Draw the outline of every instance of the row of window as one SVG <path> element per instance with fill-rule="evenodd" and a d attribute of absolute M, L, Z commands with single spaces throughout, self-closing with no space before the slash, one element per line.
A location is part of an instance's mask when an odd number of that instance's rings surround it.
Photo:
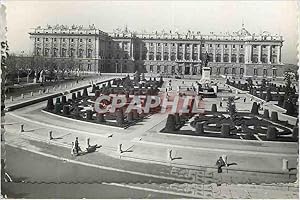
<path fill-rule="evenodd" d="M 277 76 L 277 69 L 272 69 L 272 76 L 275 77 Z M 253 74 L 254 76 L 258 76 L 258 69 L 256 68 L 253 69 Z M 263 75 L 264 77 L 268 76 L 268 71 L 267 69 L 263 69 Z M 224 75 L 228 75 L 229 73 L 229 68 L 225 67 L 224 70 Z M 231 68 L 231 74 L 236 75 L 236 68 Z M 239 74 L 242 75 L 244 74 L 244 68 L 240 68 L 239 70 Z M 220 75 L 221 73 L 221 68 L 217 68 L 217 75 Z"/>
<path fill-rule="evenodd" d="M 70 42 L 74 42 L 74 39 L 72 38 L 68 40 L 70 40 Z M 53 38 L 53 41 L 56 42 L 57 40 L 57 38 Z M 66 40 L 66 38 L 62 38 L 62 41 L 65 42 Z M 83 42 L 83 38 L 82 40 L 80 37 L 79 42 Z M 45 38 L 45 41 L 49 41 L 49 38 Z M 40 41 L 40 38 L 35 39 L 38 41 Z M 91 42 L 91 39 L 88 39 L 88 42 Z"/>
<path fill-rule="evenodd" d="M 86 53 L 86 57 L 88 58 L 92 58 L 93 49 L 88 49 Z M 62 48 L 60 54 L 61 57 L 67 57 L 67 49 Z M 59 50 L 56 48 L 54 48 L 52 53 L 53 57 L 58 57 L 59 53 Z M 50 56 L 50 49 L 46 48 L 45 47 L 43 54 L 45 56 Z M 77 56 L 82 58 L 84 55 L 84 51 L 83 49 L 79 49 L 78 51 L 78 55 Z M 75 57 L 75 49 L 70 49 L 69 53 L 69 57 Z M 38 56 L 42 55 L 41 49 L 39 48 L 37 48 L 36 51 L 36 55 Z"/>

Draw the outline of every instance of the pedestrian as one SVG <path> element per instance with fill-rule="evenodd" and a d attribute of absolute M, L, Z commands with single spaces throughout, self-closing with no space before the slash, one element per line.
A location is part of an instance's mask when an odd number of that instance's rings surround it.
<path fill-rule="evenodd" d="M 74 147 L 75 145 L 75 151 L 77 156 L 79 153 L 79 146 L 78 137 L 76 137 L 75 143 Z"/>
<path fill-rule="evenodd" d="M 216 164 L 218 168 L 218 173 L 222 173 L 222 167 L 225 166 L 225 163 L 223 159 L 221 158 L 223 157 L 219 157 L 219 158 L 216 163 Z"/>
<path fill-rule="evenodd" d="M 220 107 L 222 107 L 222 102 L 220 100 Z"/>
<path fill-rule="evenodd" d="M 244 98 L 244 104 L 246 102 L 246 98 Z"/>

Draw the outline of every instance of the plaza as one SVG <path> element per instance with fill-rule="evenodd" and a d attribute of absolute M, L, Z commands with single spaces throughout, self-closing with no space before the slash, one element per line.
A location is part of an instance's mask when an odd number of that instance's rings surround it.
<path fill-rule="evenodd" d="M 161 178 L 156 184 L 160 188 L 145 186 L 141 187 L 146 190 L 150 187 L 156 191 L 161 191 L 161 183 L 169 179 L 178 182 L 165 187 L 165 194 L 199 198 L 216 198 L 219 183 L 226 190 L 233 184 L 265 184 L 269 187 L 280 187 L 277 183 L 293 184 L 297 179 L 297 166 L 298 142 L 288 142 L 268 141 L 259 139 L 251 140 L 244 138 L 233 139 L 221 137 L 210 137 L 206 135 L 173 134 L 162 132 L 166 124 L 169 113 L 154 113 L 133 125 L 125 128 L 121 127 L 92 123 L 86 120 L 79 120 L 48 112 L 44 110 L 47 104 L 48 97 L 39 102 L 27 105 L 21 109 L 17 109 L 16 105 L 25 102 L 21 98 L 19 103 L 17 98 L 12 102 L 8 99 L 6 105 L 10 112 L 6 112 L 6 131 L 10 134 L 6 135 L 6 143 L 10 146 L 28 150 L 32 152 L 40 152 L 44 155 L 51 155 L 64 160 L 68 163 L 81 163 L 88 166 L 98 166 L 126 173 Z M 226 80 L 213 80 L 218 83 L 219 91 L 216 98 L 203 98 L 202 109 L 210 111 L 213 104 L 217 104 L 217 110 L 226 112 L 226 105 L 220 107 L 218 104 L 233 94 L 237 99 L 235 103 L 238 112 L 250 112 L 255 99 L 251 95 L 226 85 Z M 82 90 L 83 86 L 87 86 L 88 94 L 92 95 L 93 84 L 100 85 L 116 78 L 125 77 L 117 75 L 98 76 L 82 83 L 75 84 L 70 88 L 62 88 L 56 91 L 50 89 L 48 94 L 41 94 L 47 96 L 52 96 L 56 93 L 65 94 L 67 99 L 72 99 L 72 93 L 62 92 L 71 90 L 77 94 L 77 87 Z M 87 139 L 89 139 L 90 145 L 98 145 L 102 146 L 93 153 L 85 153 L 80 156 L 74 157 L 69 153 L 75 137 L 79 137 L 79 143 L 82 149 L 88 148 Z M 175 93 L 177 86 L 184 88 L 191 87 L 198 80 L 171 79 L 164 78 L 164 82 L 159 92 L 164 92 L 170 80 Z M 283 114 L 283 110 L 278 107 L 272 101 L 263 105 L 266 110 L 278 112 L 278 120 L 287 120 L 289 124 L 295 125 L 297 119 Z M 222 173 L 218 174 L 215 165 L 216 160 L 221 154 L 226 154 L 228 158 L 228 163 L 236 163 L 224 169 Z M 189 118 L 187 122 L 181 129 L 182 131 L 195 130 L 190 124 L 193 118 Z M 235 194 L 240 198 L 247 194 L 240 191 Z M 53 139 L 48 136 L 51 130 Z M 145 166 L 135 168 L 136 164 Z M 23 131 L 20 130 L 20 125 L 23 125 Z M 259 114 L 263 114 L 263 110 L 259 110 Z M 188 185 L 181 185 L 187 181 Z M 29 97 L 33 99 L 42 97 Z M 151 78 L 146 75 L 146 80 Z M 286 195 L 282 190 L 281 195 Z M 129 75 L 132 79 L 134 74 Z M 251 190 L 249 185 L 247 191 Z M 155 166 L 155 169 L 148 169 Z M 116 167 L 115 162 L 119 162 Z M 284 162 L 288 162 L 286 167 Z M 84 180 L 94 180 L 84 178 Z"/>
<path fill-rule="evenodd" d="M 296 51 L 296 10 L 293 2 L 199 2 L 195 1 L 133 2 L 126 1 L 76 2 L 12 2 L 0 3 L 1 24 L 5 25 L 0 27 L 1 60 L 1 198 L 60 199 L 223 199 L 299 199 L 299 79 Z"/>

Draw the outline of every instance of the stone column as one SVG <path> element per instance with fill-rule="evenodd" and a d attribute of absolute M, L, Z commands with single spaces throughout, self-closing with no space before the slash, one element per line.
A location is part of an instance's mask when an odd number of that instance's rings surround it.
<path fill-rule="evenodd" d="M 149 47 L 149 43 L 146 43 L 147 53 L 146 51 L 147 60 L 149 60 L 149 54 L 150 48 Z"/>
<path fill-rule="evenodd" d="M 140 43 L 140 47 L 139 51 L 140 49 L 139 55 L 140 53 L 139 58 L 141 61 L 142 59 L 142 55 L 143 49 L 143 45 L 144 44 Z"/>
<path fill-rule="evenodd" d="M 201 58 L 200 49 L 201 51 L 201 44 L 199 44 L 197 45 L 198 49 L 198 53 L 197 60 L 199 61 Z"/>
<path fill-rule="evenodd" d="M 280 62 L 280 54 L 281 48 L 279 44 L 277 47 L 277 64 L 281 63 Z"/>
<path fill-rule="evenodd" d="M 133 49 L 133 44 L 131 40 L 130 45 L 130 52 L 131 56 L 130 54 L 132 60 L 134 60 Z"/>
<path fill-rule="evenodd" d="M 178 57 L 178 43 L 175 43 L 176 50 L 175 53 L 176 61 Z"/>
<path fill-rule="evenodd" d="M 161 59 L 163 62 L 164 58 L 164 43 L 161 43 Z"/>
<path fill-rule="evenodd" d="M 231 59 L 232 51 L 232 45 L 229 45 L 229 54 L 228 52 L 229 56 L 228 54 L 229 63 L 231 63 Z"/>
<path fill-rule="evenodd" d="M 194 46 L 194 44 L 190 44 L 190 60 L 193 60 Z"/>
<path fill-rule="evenodd" d="M 154 60 L 156 60 L 157 50 L 157 43 L 154 43 Z"/>
<path fill-rule="evenodd" d="M 172 44 L 170 42 L 168 46 L 169 48 L 169 52 L 168 50 L 169 54 L 168 58 L 169 62 L 171 60 L 171 56 L 172 50 L 171 52 L 172 46 Z"/>
<path fill-rule="evenodd" d="M 224 62 L 223 58 L 224 54 L 224 45 L 222 44 L 220 44 L 221 48 L 221 62 Z"/>
<path fill-rule="evenodd" d="M 261 60 L 261 50 L 262 46 L 260 44 L 258 47 L 258 63 L 262 63 Z"/>
<path fill-rule="evenodd" d="M 213 62 L 216 62 L 216 44 L 213 44 Z"/>
<path fill-rule="evenodd" d="M 186 44 L 182 44 L 183 50 L 183 59 L 181 60 L 185 60 L 185 56 Z"/>
<path fill-rule="evenodd" d="M 271 62 L 271 45 L 269 45 L 268 48 L 268 62 L 266 62 L 270 64 Z"/>
<path fill-rule="evenodd" d="M 279 63 L 281 63 L 281 52 L 282 46 L 280 44 L 279 50 L 280 50 L 278 55 L 279 59 Z"/>

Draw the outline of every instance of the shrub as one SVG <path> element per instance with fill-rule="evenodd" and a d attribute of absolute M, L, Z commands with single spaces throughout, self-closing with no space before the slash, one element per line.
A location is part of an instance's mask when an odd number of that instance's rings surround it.
<path fill-rule="evenodd" d="M 272 111 L 271 115 L 271 119 L 272 121 L 277 122 L 278 120 L 278 113 L 276 111 Z"/>
<path fill-rule="evenodd" d="M 181 123 L 181 119 L 180 118 L 179 113 L 175 113 L 175 124 L 177 125 Z"/>
<path fill-rule="evenodd" d="M 137 110 L 138 109 L 132 109 L 133 117 L 134 120 L 137 120 L 139 117 Z"/>
<path fill-rule="evenodd" d="M 61 103 L 61 101 L 59 97 L 56 98 L 56 103 Z"/>
<path fill-rule="evenodd" d="M 76 100 L 76 93 L 72 93 L 72 100 Z"/>
<path fill-rule="evenodd" d="M 54 113 L 55 112 L 57 114 L 61 113 L 61 104 L 59 103 L 55 103 Z"/>
<path fill-rule="evenodd" d="M 74 116 L 76 119 L 80 118 L 80 110 L 78 106 L 75 106 L 74 109 Z"/>
<path fill-rule="evenodd" d="M 253 102 L 252 106 L 251 113 L 255 115 L 258 115 L 258 107 L 257 102 Z"/>
<path fill-rule="evenodd" d="M 228 124 L 222 124 L 221 129 L 221 136 L 224 137 L 228 137 L 230 134 L 230 125 Z"/>
<path fill-rule="evenodd" d="M 196 128 L 195 132 L 198 134 L 203 134 L 204 132 L 203 123 L 201 122 L 196 122 L 196 124 L 195 128 Z"/>
<path fill-rule="evenodd" d="M 286 114 L 291 115 L 293 115 L 295 112 L 295 107 L 293 103 L 289 100 L 288 100 L 286 104 L 286 109 L 285 107 L 286 111 L 287 109 Z"/>
<path fill-rule="evenodd" d="M 271 89 L 269 87 L 267 91 L 266 100 L 267 102 L 272 101 Z"/>
<path fill-rule="evenodd" d="M 268 126 L 267 133 L 267 140 L 275 140 L 277 137 L 277 131 L 276 127 L 272 126 Z"/>
<path fill-rule="evenodd" d="M 54 108 L 53 98 L 51 97 L 49 97 L 47 103 L 46 109 L 49 111 L 52 111 Z"/>
<path fill-rule="evenodd" d="M 95 92 L 95 96 L 97 99 L 100 95 L 100 90 L 96 90 Z"/>
<path fill-rule="evenodd" d="M 77 91 L 77 97 L 78 99 L 82 98 L 81 93 L 80 91 Z"/>
<path fill-rule="evenodd" d="M 175 123 L 176 125 L 175 116 L 176 115 L 170 114 L 169 113 L 167 120 L 165 128 L 166 131 L 174 131 L 176 128 Z"/>
<path fill-rule="evenodd" d="M 124 122 L 124 117 L 123 110 L 122 109 L 118 109 L 116 112 L 116 118 L 117 124 L 118 126 L 122 126 Z"/>
<path fill-rule="evenodd" d="M 217 105 L 216 104 L 212 104 L 211 111 L 213 112 L 217 112 Z"/>
<path fill-rule="evenodd" d="M 64 105 L 63 108 L 63 115 L 67 115 L 66 116 L 70 115 L 70 107 L 68 105 Z"/>
<path fill-rule="evenodd" d="M 269 119 L 269 110 L 265 109 L 264 111 L 263 118 Z"/>
<path fill-rule="evenodd" d="M 92 89 L 92 93 L 95 93 L 96 89 L 96 85 L 93 84 Z"/>
<path fill-rule="evenodd" d="M 86 119 L 88 120 L 92 120 L 93 112 L 92 110 L 86 110 Z"/>
<path fill-rule="evenodd" d="M 127 120 L 128 122 L 132 122 L 133 120 L 133 112 L 131 111 L 127 113 Z"/>
<path fill-rule="evenodd" d="M 97 117 L 98 122 L 105 122 L 104 114 L 103 113 L 99 113 L 98 112 Z"/>
<path fill-rule="evenodd" d="M 293 129 L 292 138 L 295 140 L 293 141 L 298 141 L 299 131 L 299 127 L 296 125 Z"/>
<path fill-rule="evenodd" d="M 83 93 L 83 97 L 88 97 L 88 93 L 87 88 L 84 88 Z"/>

